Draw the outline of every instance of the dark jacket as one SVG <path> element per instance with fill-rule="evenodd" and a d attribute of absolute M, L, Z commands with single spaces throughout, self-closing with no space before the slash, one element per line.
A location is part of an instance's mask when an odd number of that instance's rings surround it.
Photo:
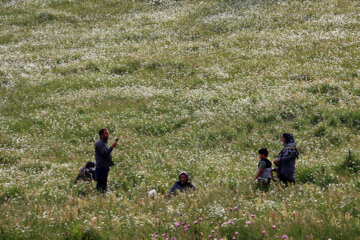
<path fill-rule="evenodd" d="M 113 149 L 112 147 L 108 147 L 107 142 L 107 140 L 100 138 L 95 144 L 95 154 L 96 164 L 96 168 L 101 168 L 110 167 L 114 165 L 114 162 L 113 164 L 111 153 Z"/>
<path fill-rule="evenodd" d="M 175 193 L 179 190 L 180 192 L 189 191 L 190 189 L 196 191 L 196 190 L 195 186 L 191 184 L 190 179 L 190 177 L 188 173 L 186 172 L 181 172 L 179 175 L 179 181 L 175 182 L 175 183 L 172 187 L 168 195 L 169 197 L 178 193 Z M 183 185 L 180 181 L 180 176 L 183 174 L 185 174 L 187 178 L 187 180 Z"/>
<path fill-rule="evenodd" d="M 290 180 L 294 180 L 295 178 L 295 162 L 298 157 L 298 151 L 296 147 L 296 143 L 291 134 L 287 134 L 286 136 L 285 134 L 286 143 L 284 144 L 284 148 L 282 149 L 278 155 L 278 157 L 280 161 L 277 165 L 277 173 L 285 176 L 286 178 Z"/>

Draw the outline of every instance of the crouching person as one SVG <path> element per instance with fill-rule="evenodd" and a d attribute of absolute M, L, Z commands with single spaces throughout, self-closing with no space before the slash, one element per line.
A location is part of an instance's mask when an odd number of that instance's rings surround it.
<path fill-rule="evenodd" d="M 175 183 L 172 187 L 168 195 L 168 197 L 171 197 L 172 195 L 176 195 L 178 190 L 181 192 L 189 191 L 191 190 L 196 191 L 196 189 L 194 185 L 190 182 L 190 177 L 188 173 L 186 172 L 181 172 L 179 175 L 179 180 L 175 182 Z"/>
<path fill-rule="evenodd" d="M 78 175 L 75 180 L 75 184 L 79 182 L 80 181 L 85 181 L 92 182 L 94 180 L 95 176 L 95 163 L 90 161 L 86 163 L 85 167 L 82 167 L 80 170 Z"/>

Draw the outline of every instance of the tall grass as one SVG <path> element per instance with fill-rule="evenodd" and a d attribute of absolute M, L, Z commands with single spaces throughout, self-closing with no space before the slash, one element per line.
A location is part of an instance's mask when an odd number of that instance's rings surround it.
<path fill-rule="evenodd" d="M 360 83 L 359 79 L 359 3 L 352 0 L 290 1 L 230 1 L 226 0 L 182 1 L 163 0 L 151 1 L 89 1 L 48 0 L 44 1 L 2 1 L 0 12 L 0 239 L 167 239 L 215 239 L 281 239 L 359 239 L 359 182 L 358 167 Z M 272 183 L 269 192 L 263 193 L 252 182 L 257 166 L 257 149 L 267 146 L 272 161 L 282 147 L 280 137 L 283 132 L 293 132 L 300 152 L 296 173 L 296 185 L 284 190 L 279 183 Z M 97 131 L 104 127 L 109 129 L 112 141 L 119 135 L 120 145 L 112 152 L 115 163 L 109 175 L 109 192 L 104 195 L 98 194 L 93 183 L 72 184 L 84 162 L 94 159 L 94 143 L 97 138 Z M 164 197 L 182 170 L 190 172 L 197 192 L 168 199 Z M 147 199 L 147 192 L 154 189 L 160 194 L 154 199 Z"/>

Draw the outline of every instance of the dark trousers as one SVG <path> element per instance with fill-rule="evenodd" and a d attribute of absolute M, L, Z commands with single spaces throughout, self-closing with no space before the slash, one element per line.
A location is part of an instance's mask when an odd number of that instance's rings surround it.
<path fill-rule="evenodd" d="M 258 178 L 257 181 L 256 189 L 260 189 L 259 190 L 267 192 L 269 190 L 271 181 L 270 177 L 269 179 L 262 178 Z"/>
<path fill-rule="evenodd" d="M 294 179 L 290 179 L 286 177 L 286 176 L 280 173 L 279 173 L 278 177 L 280 181 L 284 183 L 286 188 L 288 185 L 288 183 L 293 184 L 295 184 L 295 180 Z"/>
<path fill-rule="evenodd" d="M 106 192 L 107 188 L 107 180 L 109 171 L 109 167 L 105 167 L 103 168 L 96 168 L 95 173 L 95 178 L 97 182 L 96 187 L 96 189 L 100 192 Z"/>

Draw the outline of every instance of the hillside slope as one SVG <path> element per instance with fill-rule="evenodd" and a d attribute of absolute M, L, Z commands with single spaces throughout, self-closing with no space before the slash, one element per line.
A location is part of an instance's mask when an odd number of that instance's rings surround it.
<path fill-rule="evenodd" d="M 360 6 L 357 0 L 283 1 L 250 0 L 246 1 L 216 0 L 193 1 L 147 0 L 102 1 L 96 0 L 70 1 L 66 0 L 20 1 L 1 1 L 0 17 L 0 239 L 144 239 L 174 237 L 178 239 L 204 239 L 208 237 L 222 239 L 273 239 L 277 236 L 290 239 L 360 239 L 359 179 L 360 113 Z M 297 184 L 284 190 L 276 183 L 272 183 L 271 190 L 265 194 L 256 189 L 252 180 L 256 173 L 258 148 L 268 147 L 272 161 L 283 146 L 279 135 L 290 131 L 295 137 L 300 153 L 296 173 Z M 120 144 L 113 152 L 115 166 L 110 170 L 108 194 L 102 195 L 97 193 L 93 184 L 72 185 L 78 171 L 86 161 L 94 161 L 94 146 L 99 128 L 109 128 L 112 142 L 119 135 Z M 182 170 L 188 171 L 198 189 L 196 193 L 169 199 L 164 197 Z M 155 188 L 160 195 L 155 200 L 147 199 L 147 192 Z M 176 226 L 185 221 L 190 227 Z M 203 220 L 193 224 L 199 217 Z"/>

